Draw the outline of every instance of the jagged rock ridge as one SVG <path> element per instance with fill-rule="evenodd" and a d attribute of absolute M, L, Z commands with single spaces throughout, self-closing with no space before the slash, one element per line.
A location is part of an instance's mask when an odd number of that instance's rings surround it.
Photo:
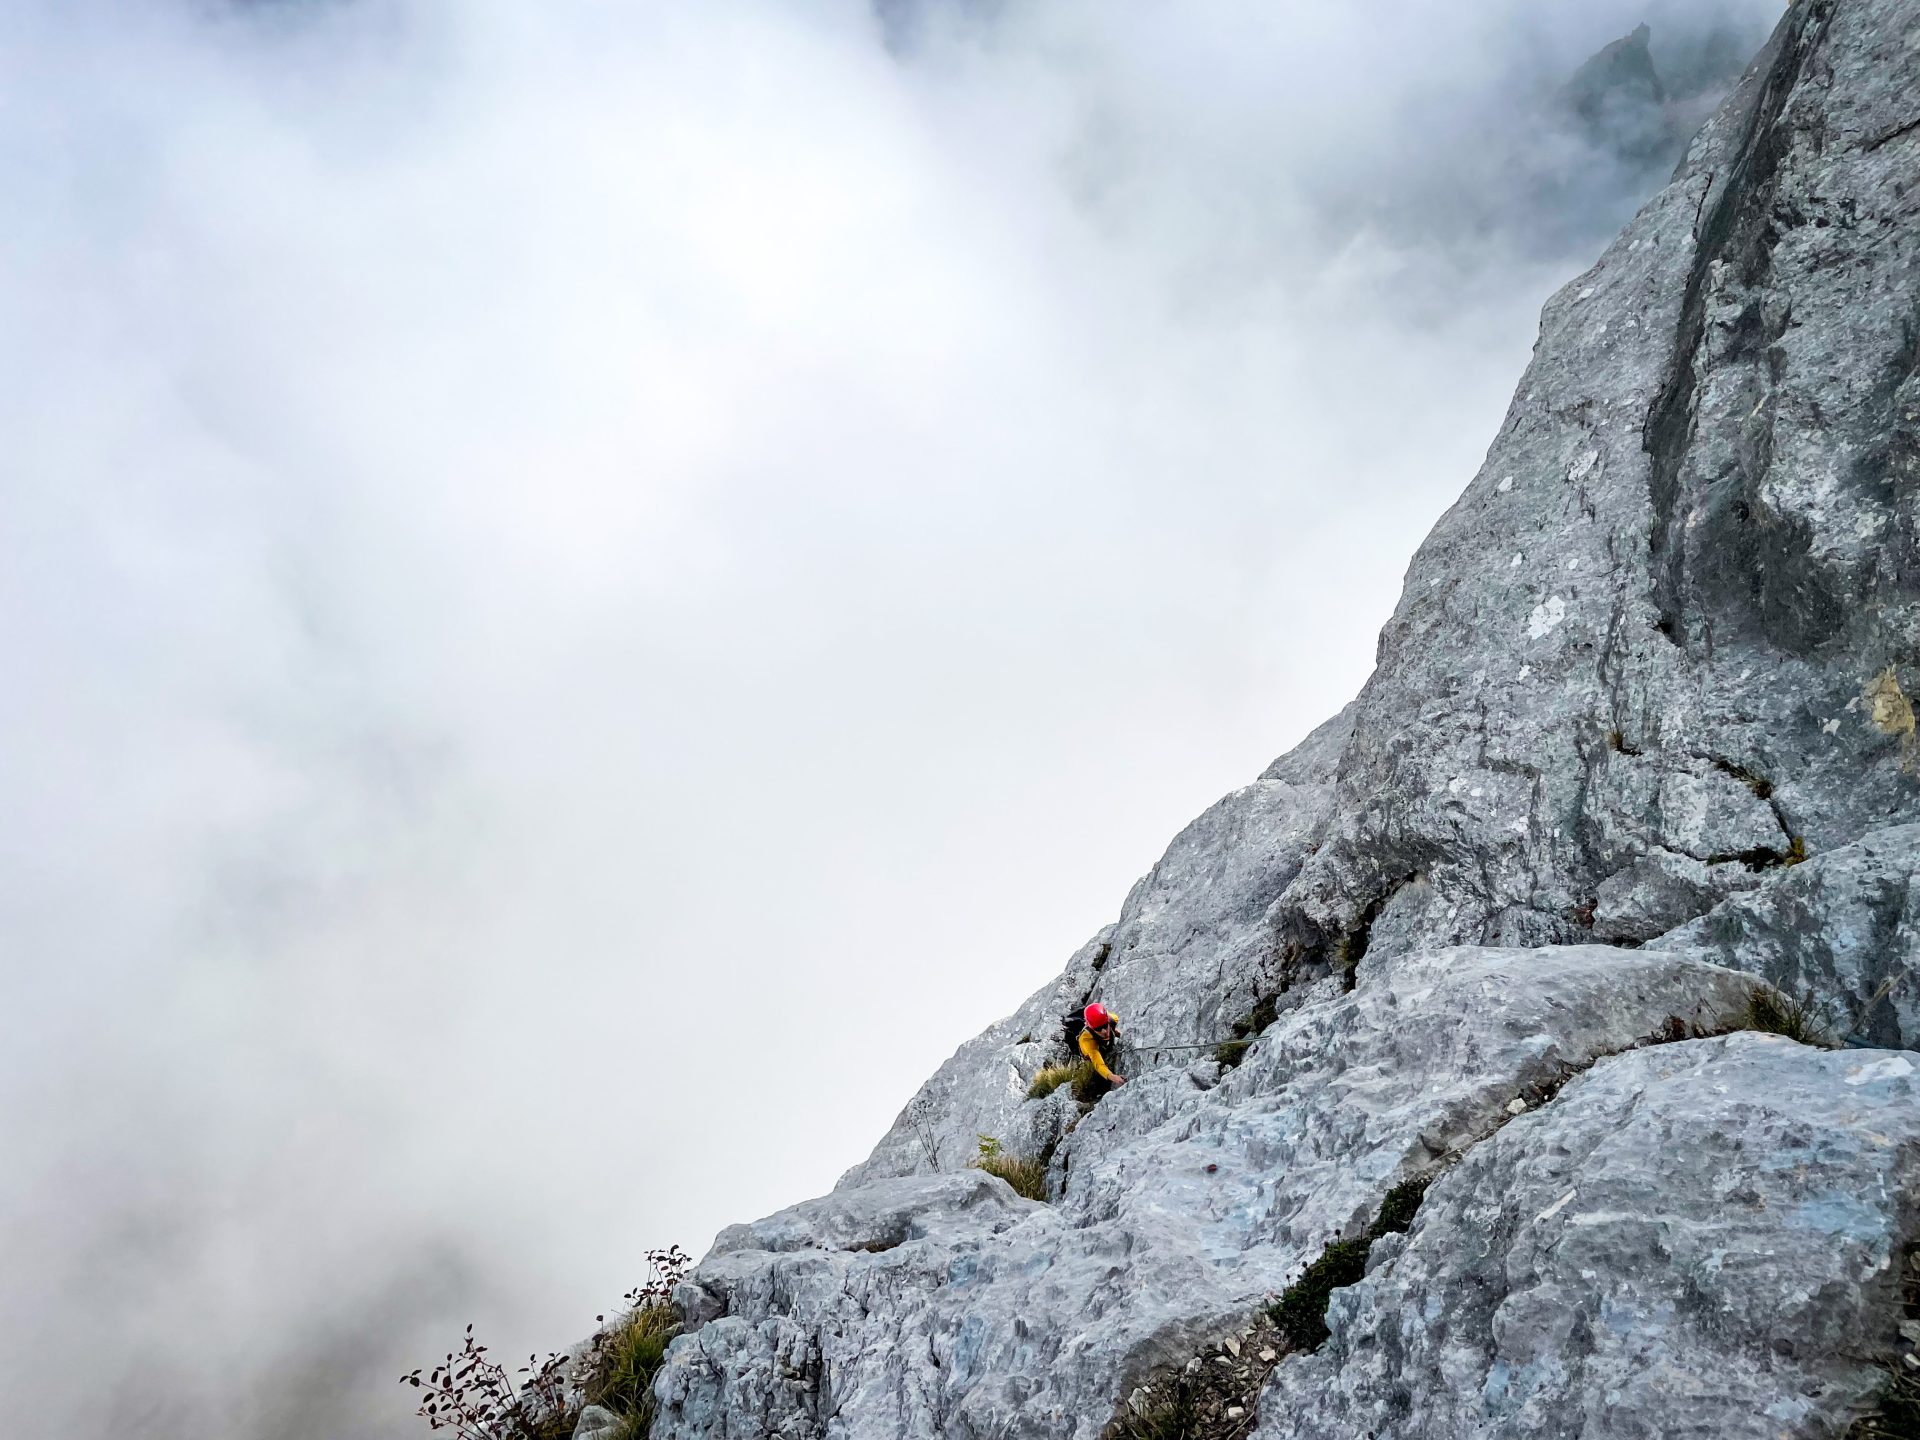
<path fill-rule="evenodd" d="M 1410 1232 L 1374 1241 L 1362 1281 L 1333 1292 L 1326 1343 L 1279 1359 L 1238 1424 L 1255 1436 L 1843 1436 L 1901 1348 L 1902 1300 L 1920 1296 L 1920 1117 L 1913 1046 L 1920 1043 L 1920 796 L 1911 705 L 1920 608 L 1920 12 L 1907 0 L 1798 0 L 1740 89 L 1702 131 L 1674 179 L 1595 266 L 1547 305 L 1535 357 L 1484 467 L 1418 552 L 1364 693 L 1291 755 L 1194 822 L 1056 983 L 956 1053 L 834 1193 L 724 1234 L 678 1295 L 689 1324 L 658 1379 L 656 1437 L 1100 1436 L 1120 1412 L 1150 1411 L 1194 1362 L 1233 1364 L 1218 1352 L 1335 1241 L 1359 1237 L 1402 1182 L 1431 1180 Z M 1201 1042 L 1255 1013 L 1266 1023 L 1236 1069 L 1136 1055 L 1133 1083 L 1087 1110 L 1064 1091 L 1028 1100 L 1031 1075 L 1058 1052 L 1058 1012 L 1096 997 L 1170 1042 Z M 1744 1029 L 1758 976 L 1806 996 L 1851 1048 L 1827 1050 Z M 1050 1204 L 1029 1201 L 965 1163 L 977 1133 L 1048 1160 Z"/>

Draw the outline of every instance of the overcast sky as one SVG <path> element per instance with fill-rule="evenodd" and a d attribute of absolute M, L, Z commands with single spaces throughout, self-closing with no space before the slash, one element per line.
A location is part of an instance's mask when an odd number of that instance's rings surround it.
<path fill-rule="evenodd" d="M 448 1347 L 469 1318 L 508 1352 L 566 1344 L 642 1276 L 648 1246 L 683 1243 L 829 1188 L 949 1051 L 1056 973 L 1187 819 L 1252 775 L 1358 690 L 1413 546 L 1475 470 L 1528 354 L 1544 296 L 1591 262 L 1668 166 L 1574 123 L 1553 98 L 1584 57 L 1647 18 L 1677 92 L 1761 41 L 1778 0 L 1191 0 L 1021 0 L 873 13 L 853 0 L 347 0 L 226 7 L 211 0 L 13 0 L 0 8 L 0 1045 L 0 1372 L 9 1432 L 61 1440 L 424 1436 L 393 1377 Z"/>

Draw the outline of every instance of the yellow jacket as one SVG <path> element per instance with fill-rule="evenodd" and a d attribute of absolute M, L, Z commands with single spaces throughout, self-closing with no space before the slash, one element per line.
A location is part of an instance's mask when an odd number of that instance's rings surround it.
<path fill-rule="evenodd" d="M 1110 1082 L 1119 1080 L 1108 1067 L 1100 1050 L 1099 1044 L 1091 1030 L 1082 1029 L 1078 1038 L 1078 1048 L 1091 1064 L 1099 1075 Z"/>

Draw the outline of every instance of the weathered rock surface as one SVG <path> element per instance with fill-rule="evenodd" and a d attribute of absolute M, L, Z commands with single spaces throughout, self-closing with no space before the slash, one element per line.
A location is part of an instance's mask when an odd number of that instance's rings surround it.
<path fill-rule="evenodd" d="M 1908 701 L 1920 640 L 1920 9 L 1908 0 L 1797 0 L 1740 90 L 1703 129 L 1676 176 L 1594 268 L 1548 304 L 1535 357 L 1484 468 L 1418 552 L 1363 695 L 1304 745 L 1194 821 L 1059 979 L 953 1056 L 833 1194 L 726 1232 L 677 1296 L 688 1322 L 657 1382 L 657 1437 L 1099 1437 L 1121 1398 L 1237 1333 L 1335 1241 L 1356 1239 L 1400 1181 L 1435 1177 L 1410 1234 L 1376 1241 L 1364 1282 L 1334 1293 L 1327 1345 L 1279 1360 L 1247 1421 L 1271 1437 L 1842 1436 L 1897 1352 L 1900 1267 L 1920 1240 L 1920 1117 L 1913 1056 L 1896 1049 L 1825 1051 L 1741 1033 L 1759 976 L 1828 1008 L 1857 1045 L 1920 1044 L 1920 946 L 1913 878 L 1920 849 L 1920 750 Z M 1121 1057 L 1131 1083 L 1087 1110 L 1062 1091 L 1029 1101 L 1033 1072 L 1061 1054 L 1060 1013 L 1095 998 L 1163 1047 L 1216 1040 L 1235 1022 L 1264 1026 L 1237 1066 L 1141 1046 Z M 1026 1200 L 967 1164 L 979 1133 L 1048 1163 L 1049 1204 Z"/>
<path fill-rule="evenodd" d="M 1535 359 L 1484 468 L 1416 555 L 1343 759 L 1328 838 L 1288 891 L 1282 923 L 1303 957 L 1321 956 L 1368 923 L 1375 950 L 1441 942 L 1540 943 L 1578 939 L 1601 887 L 1655 852 L 1691 857 L 1736 884 L 1739 870 L 1840 847 L 1871 829 L 1920 817 L 1920 787 L 1860 701 L 1864 685 L 1889 664 L 1912 685 L 1920 579 L 1920 378 L 1916 378 L 1920 174 L 1920 11 L 1898 0 L 1797 3 L 1742 89 L 1702 132 L 1677 178 L 1593 268 L 1549 302 Z"/>
<path fill-rule="evenodd" d="M 574 1432 L 574 1440 L 614 1440 L 624 1424 L 615 1413 L 598 1405 L 587 1405 L 581 1410 Z"/>
<path fill-rule="evenodd" d="M 1410 1235 L 1377 1245 L 1370 1277 L 1336 1296 L 1328 1314 L 1333 1338 L 1318 1352 L 1280 1365 L 1261 1400 L 1258 1437 L 1318 1440 L 1374 1435 L 1507 1437 L 1569 1435 L 1665 1440 L 1843 1433 L 1845 1416 L 1884 1382 L 1860 1341 L 1889 1325 L 1916 1232 L 1915 1200 L 1920 1181 L 1920 1068 L 1906 1055 L 1819 1052 L 1773 1036 L 1745 1034 L 1642 1051 L 1597 1065 L 1540 1114 L 1519 1119 L 1431 1187 Z"/>
<path fill-rule="evenodd" d="M 1225 1081 L 1202 1090 L 1178 1067 L 1151 1072 L 1097 1106 L 1062 1144 L 1055 1160 L 1056 1204 L 1026 1202 L 980 1171 L 865 1182 L 722 1235 L 678 1297 L 696 1333 L 676 1346 L 656 1392 L 663 1405 L 655 1436 L 1098 1436 L 1119 1393 L 1155 1366 L 1183 1362 L 1207 1336 L 1239 1329 L 1264 1298 L 1283 1290 L 1329 1241 L 1364 1228 L 1392 1186 L 1465 1151 L 1510 1120 L 1512 1103 L 1535 1104 L 1601 1056 L 1733 1024 L 1748 1004 L 1750 980 L 1687 956 L 1580 947 L 1534 951 L 1456 951 L 1398 958 L 1351 995 L 1331 983 L 1275 1023 Z"/>
<path fill-rule="evenodd" d="M 1658 946 L 1710 953 L 1719 963 L 1760 975 L 1791 996 L 1819 996 L 1823 1022 L 1839 1040 L 1920 1050 L 1920 826 L 1903 826 L 1872 832 L 1860 840 L 1778 874 L 1761 887 L 1725 903 L 1698 920 L 1659 939 Z"/>

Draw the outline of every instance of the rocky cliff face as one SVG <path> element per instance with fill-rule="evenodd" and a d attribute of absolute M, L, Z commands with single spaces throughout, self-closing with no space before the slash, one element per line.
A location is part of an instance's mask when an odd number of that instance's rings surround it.
<path fill-rule="evenodd" d="M 1483 469 L 1417 554 L 1364 693 L 1293 753 L 1194 821 L 1056 983 L 955 1054 L 834 1193 L 724 1234 L 678 1296 L 689 1323 L 657 1382 L 657 1438 L 1145 1435 L 1161 1419 L 1220 1436 L 1843 1436 L 1920 1333 L 1920 785 L 1909 686 L 1920 660 L 1920 10 L 1908 0 L 1798 0 L 1739 91 L 1696 139 L 1678 174 L 1593 269 L 1547 305 L 1535 358 Z M 1034 1072 L 1060 1055 L 1059 1013 L 1096 998 L 1170 1044 L 1201 1045 L 1239 1024 L 1254 1042 L 1231 1070 L 1202 1050 L 1131 1054 L 1127 1087 L 1086 1108 L 1066 1090 L 1027 1099 Z M 1840 1046 L 1830 1049 L 1751 1029 L 1758 981 L 1810 1000 Z M 1048 1202 L 1029 1201 L 968 1163 L 979 1133 L 1047 1163 Z"/>

